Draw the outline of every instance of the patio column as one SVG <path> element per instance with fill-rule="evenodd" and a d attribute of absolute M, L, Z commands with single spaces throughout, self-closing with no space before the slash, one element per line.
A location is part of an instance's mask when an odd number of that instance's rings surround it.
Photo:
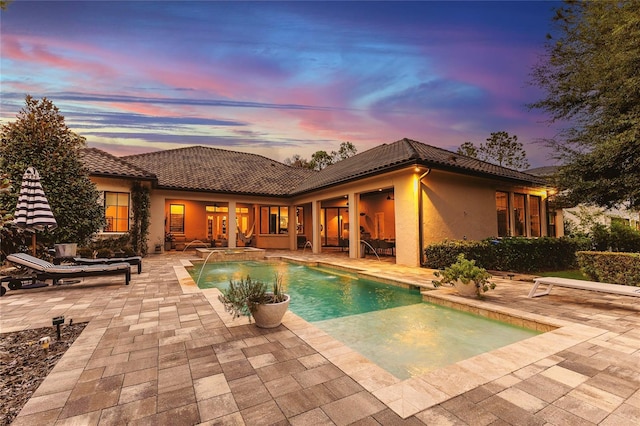
<path fill-rule="evenodd" d="M 360 244 L 359 219 L 359 207 L 358 203 L 359 197 L 357 197 L 355 193 L 351 192 L 348 195 L 348 202 L 349 210 L 348 208 L 349 224 L 349 258 L 359 258 Z"/>
<path fill-rule="evenodd" d="M 228 248 L 237 248 L 237 228 L 236 205 L 236 200 L 230 200 L 228 204 Z"/>
<path fill-rule="evenodd" d="M 312 239 L 312 252 L 315 254 L 320 253 L 321 242 L 320 233 L 320 221 L 321 205 L 319 201 L 312 201 L 311 206 L 312 204 Z"/>

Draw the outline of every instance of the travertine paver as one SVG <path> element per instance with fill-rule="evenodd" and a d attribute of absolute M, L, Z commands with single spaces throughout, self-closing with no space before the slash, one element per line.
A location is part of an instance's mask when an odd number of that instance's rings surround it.
<path fill-rule="evenodd" d="M 123 286 L 121 280 L 106 278 L 85 279 L 81 284 L 58 288 L 10 291 L 0 299 L 0 332 L 49 326 L 53 315 L 90 323 L 20 413 L 14 425 L 209 424 L 290 424 L 294 425 L 351 424 L 413 425 L 422 424 L 478 425 L 489 424 L 569 424 L 634 425 L 640 423 L 640 308 L 632 298 L 558 288 L 550 297 L 526 299 L 531 283 L 498 278 L 498 288 L 479 301 L 459 298 L 446 288 L 428 293 L 435 302 L 546 331 L 553 331 L 409 380 L 399 380 L 290 312 L 285 317 L 284 325 L 274 330 L 261 330 L 231 319 L 219 303 L 216 289 L 199 291 L 183 268 L 192 255 L 181 253 L 145 257 L 144 274 L 133 274 L 131 286 Z M 295 256 L 300 259 L 359 269 L 372 276 L 393 278 L 419 285 L 430 285 L 430 271 L 366 259 L 348 259 L 344 254 L 326 255 L 274 252 L 273 256 Z"/>

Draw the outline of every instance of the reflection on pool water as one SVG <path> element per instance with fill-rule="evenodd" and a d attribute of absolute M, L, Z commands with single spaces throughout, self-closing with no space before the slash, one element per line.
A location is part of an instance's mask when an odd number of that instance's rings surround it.
<path fill-rule="evenodd" d="M 253 262 L 226 262 L 222 263 L 207 263 L 200 275 L 201 265 L 197 265 L 189 271 L 201 288 L 226 288 L 230 280 L 237 280 L 246 276 L 272 284 L 276 272 L 282 276 L 286 292 L 291 295 L 290 310 L 299 316 L 368 358 L 400 379 L 412 377 L 533 336 L 539 332 L 503 323 L 479 316 L 423 302 L 418 290 L 411 290 L 360 278 L 353 274 L 339 270 L 312 267 L 287 263 Z"/>

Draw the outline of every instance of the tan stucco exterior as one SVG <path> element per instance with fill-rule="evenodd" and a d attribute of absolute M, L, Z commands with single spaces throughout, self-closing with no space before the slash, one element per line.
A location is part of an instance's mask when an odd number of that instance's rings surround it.
<path fill-rule="evenodd" d="M 149 252 L 153 252 L 156 244 L 164 241 L 170 204 L 181 204 L 185 206 L 185 223 L 184 240 L 208 240 L 205 206 L 214 204 L 229 207 L 225 217 L 228 247 L 236 247 L 236 226 L 227 226 L 236 222 L 235 207 L 249 207 L 249 218 L 245 220 L 247 229 L 253 225 L 256 246 L 268 249 L 297 249 L 296 216 L 296 207 L 302 207 L 303 226 L 301 230 L 312 247 L 305 248 L 319 254 L 323 249 L 322 233 L 332 227 L 349 240 L 345 249 L 353 258 L 361 256 L 361 240 L 365 238 L 394 241 L 396 264 L 420 266 L 422 247 L 449 239 L 463 239 L 476 240 L 497 236 L 496 191 L 537 196 L 542 198 L 541 218 L 546 218 L 546 190 L 541 187 L 526 187 L 501 180 L 478 177 L 420 167 L 411 166 L 337 185 L 292 198 L 276 197 L 257 197 L 189 191 L 176 191 L 157 189 L 151 191 L 151 215 L 149 239 Z M 287 206 L 289 210 L 289 233 L 277 234 L 263 234 L 260 229 L 260 206 Z M 94 178 L 99 191 L 130 192 L 131 182 L 123 179 Z M 340 209 L 339 230 L 333 222 L 322 229 L 323 213 L 326 208 Z M 546 220 L 542 220 L 542 235 L 547 235 Z"/>

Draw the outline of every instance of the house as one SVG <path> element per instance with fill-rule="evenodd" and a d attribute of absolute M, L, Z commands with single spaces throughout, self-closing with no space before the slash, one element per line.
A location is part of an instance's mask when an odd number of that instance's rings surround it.
<path fill-rule="evenodd" d="M 560 224 L 567 228 L 565 232 L 577 232 L 588 233 L 594 224 L 599 224 L 607 226 L 607 227 L 616 222 L 630 227 L 633 229 L 640 230 L 640 212 L 621 207 L 604 208 L 585 204 L 576 205 L 562 206 L 563 220 Z M 549 183 L 553 176 L 558 171 L 558 166 L 548 166 L 531 169 L 525 172 L 546 179 Z"/>
<path fill-rule="evenodd" d="M 421 264 L 423 246 L 448 239 L 481 239 L 489 237 L 516 236 L 536 237 L 555 234 L 554 216 L 548 214 L 547 200 L 550 189 L 542 178 L 488 163 L 409 139 L 403 139 L 393 143 L 380 145 L 318 171 L 291 167 L 260 155 L 197 146 L 119 157 L 91 148 L 85 150 L 82 157 L 98 190 L 103 192 L 109 225 L 101 233 L 108 234 L 126 231 L 130 207 L 129 195 L 132 181 L 137 181 L 150 186 L 151 192 L 149 251 L 169 233 L 186 241 L 198 240 L 212 245 L 239 246 L 251 236 L 251 245 L 267 249 L 297 249 L 301 240 L 315 253 L 333 249 L 348 250 L 350 257 L 359 257 L 370 242 L 384 242 L 399 264 L 417 266 Z"/>

